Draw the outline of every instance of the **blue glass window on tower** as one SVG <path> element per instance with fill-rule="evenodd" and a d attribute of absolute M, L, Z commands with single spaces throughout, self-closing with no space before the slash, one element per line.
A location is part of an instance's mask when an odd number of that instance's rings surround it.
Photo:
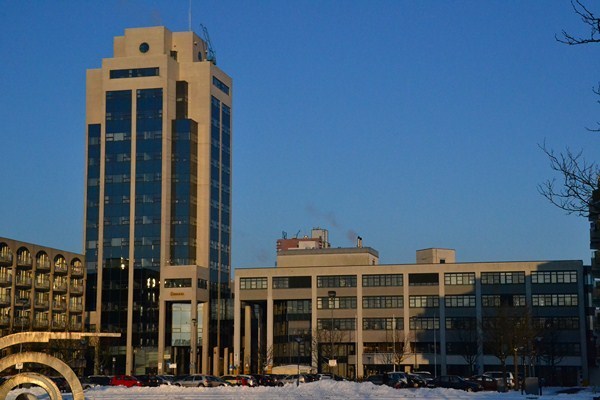
<path fill-rule="evenodd" d="M 105 177 L 104 198 L 99 200 L 104 202 L 103 240 L 101 244 L 103 251 L 104 283 L 102 287 L 102 330 L 111 332 L 123 330 L 127 323 L 127 297 L 129 257 L 129 220 L 130 198 L 131 160 L 131 133 L 132 93 L 129 89 L 120 91 L 110 91 L 106 93 L 105 157 L 104 170 Z"/>
<path fill-rule="evenodd" d="M 137 90 L 136 135 L 136 196 L 135 219 L 135 267 L 150 268 L 158 270 L 160 265 L 161 209 L 162 155 L 162 118 L 163 102 L 162 89 L 149 89 Z M 152 202 L 143 201 L 147 197 L 152 198 Z"/>
<path fill-rule="evenodd" d="M 163 92 L 161 88 L 154 89 L 140 89 L 136 91 L 136 156 L 134 242 L 134 277 L 135 281 L 134 302 L 140 305 L 139 311 L 134 312 L 134 324 L 144 328 L 137 330 L 134 334 L 133 342 L 142 346 L 155 340 L 158 335 L 158 324 L 148 324 L 148 321 L 158 321 L 158 299 L 159 287 L 161 224 L 162 151 Z"/>
<path fill-rule="evenodd" d="M 214 76 L 213 75 L 212 80 L 213 85 L 219 89 L 224 93 L 228 95 L 229 95 L 230 89 L 227 85 L 220 80 Z"/>
<path fill-rule="evenodd" d="M 171 207 L 171 255 L 170 264 L 175 265 L 195 265 L 196 243 L 196 227 L 197 159 L 197 125 L 194 121 L 187 119 L 173 121 L 172 154 L 172 181 L 171 196 L 172 200 Z"/>
<path fill-rule="evenodd" d="M 114 70 L 110 70 L 110 79 L 114 79 L 133 78 L 142 77 L 159 76 L 159 67 L 152 67 L 150 68 L 124 69 Z"/>
<path fill-rule="evenodd" d="M 90 124 L 88 127 L 88 147 L 87 151 L 88 163 L 87 171 L 86 216 L 85 249 L 87 269 L 92 272 L 97 270 L 99 215 L 99 190 L 100 168 L 100 148 L 101 124 Z"/>
<path fill-rule="evenodd" d="M 221 201 L 220 197 L 221 179 L 220 173 L 221 165 L 220 155 L 221 135 L 221 123 L 220 119 L 221 109 L 221 102 L 216 98 L 212 96 L 211 101 L 211 164 L 210 183 L 211 181 L 210 199 L 210 245 L 209 258 L 211 273 L 211 277 L 210 281 L 215 283 L 220 282 L 222 277 L 219 273 L 220 267 L 220 256 L 219 252 L 220 244 L 220 231 L 221 223 L 219 219 Z"/>

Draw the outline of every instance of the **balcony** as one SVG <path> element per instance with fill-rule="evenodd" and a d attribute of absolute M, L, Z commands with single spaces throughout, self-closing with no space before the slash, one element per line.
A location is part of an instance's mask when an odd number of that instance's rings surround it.
<path fill-rule="evenodd" d="M 72 331 L 81 331 L 82 329 L 82 323 L 80 322 L 73 322 L 69 324 L 71 332 Z"/>
<path fill-rule="evenodd" d="M 50 324 L 49 325 L 49 320 L 45 319 L 46 320 L 43 319 L 39 320 L 34 320 L 33 323 L 33 328 L 36 329 L 48 329 Z"/>
<path fill-rule="evenodd" d="M 13 265 L 12 264 L 13 260 L 13 256 L 12 253 L 0 253 L 0 265 L 7 266 Z"/>
<path fill-rule="evenodd" d="M 35 283 L 35 288 L 39 290 L 49 290 L 50 288 L 50 283 L 49 279 L 44 279 L 42 280 L 36 280 Z"/>
<path fill-rule="evenodd" d="M 52 306 L 53 310 L 58 311 L 66 311 L 66 304 L 67 303 L 54 301 L 52 304 Z"/>
<path fill-rule="evenodd" d="M 30 324 L 29 317 L 17 317 L 14 319 L 13 326 L 13 330 L 14 332 L 18 332 L 29 329 Z"/>
<path fill-rule="evenodd" d="M 66 282 L 54 282 L 53 286 L 53 290 L 56 292 L 66 292 L 67 290 L 67 286 Z"/>
<path fill-rule="evenodd" d="M 71 276 L 74 277 L 83 277 L 84 274 L 84 270 L 82 266 L 73 266 L 71 269 Z"/>
<path fill-rule="evenodd" d="M 41 271 L 49 271 L 51 266 L 50 261 L 46 259 L 47 260 L 37 260 L 36 265 L 36 270 Z"/>
<path fill-rule="evenodd" d="M 72 286 L 70 287 L 70 291 L 71 295 L 82 295 L 83 293 L 83 286 L 81 285 L 79 286 Z"/>
<path fill-rule="evenodd" d="M 0 274 L 0 286 L 8 286 L 12 285 L 13 278 L 12 280 L 12 274 L 6 273 L 2 274 Z"/>
<path fill-rule="evenodd" d="M 68 270 L 68 268 L 67 264 L 61 263 L 57 263 L 56 265 L 55 263 L 54 270 L 55 274 L 67 274 Z"/>
<path fill-rule="evenodd" d="M 50 303 L 48 299 L 36 299 L 34 303 L 34 307 L 37 309 L 46 309 L 48 308 Z"/>
<path fill-rule="evenodd" d="M 10 324 L 10 317 L 7 315 L 0 315 L 0 326 L 9 326 Z"/>
<path fill-rule="evenodd" d="M 52 329 L 55 330 L 65 330 L 66 326 L 66 322 L 65 321 L 61 321 L 53 320 L 52 323 Z"/>
<path fill-rule="evenodd" d="M 17 267 L 31 268 L 33 265 L 33 261 L 31 256 L 29 255 L 21 255 L 17 257 Z"/>
<path fill-rule="evenodd" d="M 11 296 L 8 294 L 4 294 L 0 295 L 0 306 L 3 306 L 10 305 L 11 301 Z"/>
<path fill-rule="evenodd" d="M 32 285 L 32 277 L 22 276 L 17 275 L 16 280 L 15 282 L 16 286 L 22 287 L 26 287 L 30 288 Z"/>
<path fill-rule="evenodd" d="M 69 307 L 69 311 L 72 313 L 79 313 L 83 311 L 83 307 L 82 304 L 71 304 Z"/>

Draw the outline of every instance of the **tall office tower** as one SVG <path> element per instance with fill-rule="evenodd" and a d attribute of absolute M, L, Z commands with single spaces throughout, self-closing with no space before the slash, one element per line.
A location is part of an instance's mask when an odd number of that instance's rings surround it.
<path fill-rule="evenodd" d="M 126 29 L 124 36 L 114 37 L 114 58 L 103 59 L 101 68 L 87 71 L 87 173 L 85 246 L 89 285 L 90 329 L 106 332 L 122 332 L 121 339 L 96 352 L 95 364 L 113 372 L 139 373 L 144 372 L 184 373 L 197 371 L 210 372 L 221 368 L 220 358 L 227 360 L 230 335 L 226 329 L 230 279 L 231 129 L 232 79 L 218 68 L 210 45 L 192 32 L 171 32 L 163 27 Z"/>

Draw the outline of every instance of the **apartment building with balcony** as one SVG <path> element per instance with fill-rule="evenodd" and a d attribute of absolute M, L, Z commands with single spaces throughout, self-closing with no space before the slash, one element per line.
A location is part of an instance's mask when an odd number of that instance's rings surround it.
<path fill-rule="evenodd" d="M 83 255 L 26 242 L 0 237 L 0 336 L 23 331 L 83 331 L 85 286 L 86 274 Z"/>

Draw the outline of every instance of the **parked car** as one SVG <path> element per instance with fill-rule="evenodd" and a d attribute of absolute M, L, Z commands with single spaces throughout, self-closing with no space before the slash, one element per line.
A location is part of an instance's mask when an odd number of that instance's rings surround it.
<path fill-rule="evenodd" d="M 291 374 L 293 375 L 288 375 L 279 381 L 281 382 L 285 385 L 286 384 L 296 384 L 297 382 L 302 383 L 307 383 L 311 381 L 306 375 L 302 374 Z"/>
<path fill-rule="evenodd" d="M 211 375 L 206 375 L 206 380 L 208 384 L 208 387 L 217 387 L 230 386 L 232 385 L 219 377 Z"/>
<path fill-rule="evenodd" d="M 476 375 L 468 378 L 466 379 L 470 381 L 479 383 L 483 388 L 483 390 L 487 390 L 494 391 L 498 390 L 498 381 L 494 378 L 491 377 L 487 375 Z"/>
<path fill-rule="evenodd" d="M 396 388 L 405 388 L 410 386 L 408 374 L 403 372 L 388 372 L 383 374 L 383 384 Z"/>
<path fill-rule="evenodd" d="M 126 375 L 116 375 L 111 378 L 110 383 L 111 386 L 122 386 L 129 387 L 138 386 L 142 386 L 142 382 L 135 377 L 136 376 Z"/>
<path fill-rule="evenodd" d="M 504 378 L 505 376 L 506 380 L 506 385 L 507 385 L 509 389 L 511 389 L 515 387 L 515 382 L 513 374 L 509 372 L 504 373 L 500 371 L 489 371 L 484 373 L 484 374 L 493 378 L 496 379 L 499 384 L 503 384 Z"/>
<path fill-rule="evenodd" d="M 172 385 L 175 380 L 176 377 L 173 375 L 156 375 L 159 380 L 160 380 L 162 386 L 163 385 Z"/>
<path fill-rule="evenodd" d="M 111 383 L 111 376 L 97 375 L 91 375 L 84 378 L 80 379 L 80 381 L 84 390 L 95 387 L 100 386 L 109 386 Z"/>
<path fill-rule="evenodd" d="M 408 382 L 408 386 L 416 388 L 421 387 L 426 387 L 429 385 L 428 384 L 424 377 L 420 375 L 411 373 L 407 373 Z"/>
<path fill-rule="evenodd" d="M 374 374 L 376 375 L 371 375 L 367 377 L 365 381 L 368 382 L 369 382 L 375 385 L 383 385 L 383 374 Z"/>
<path fill-rule="evenodd" d="M 137 379 L 142 383 L 142 386 L 151 387 L 157 387 L 161 385 L 159 378 L 155 375 L 136 375 Z"/>
<path fill-rule="evenodd" d="M 367 381 L 372 383 L 376 385 L 385 385 L 399 389 L 400 388 L 404 388 L 409 386 L 408 377 L 406 373 L 402 372 L 388 372 L 388 373 L 372 375 L 367 377 Z"/>
<path fill-rule="evenodd" d="M 413 371 L 412 374 L 417 375 L 421 377 L 425 380 L 426 384 L 426 386 L 430 387 L 433 386 L 433 382 L 434 378 L 429 371 Z"/>
<path fill-rule="evenodd" d="M 202 374 L 194 374 L 190 375 L 184 376 L 174 381 L 173 384 L 178 386 L 187 387 L 207 387 L 228 386 L 228 383 L 221 379 L 215 376 Z"/>
<path fill-rule="evenodd" d="M 274 384 L 274 386 L 284 386 L 284 383 L 280 381 L 284 378 L 285 378 L 285 375 L 277 374 L 269 374 L 265 376 L 269 376 L 272 380 Z"/>
<path fill-rule="evenodd" d="M 225 375 L 220 378 L 223 380 L 234 386 L 248 386 L 253 387 L 258 386 L 258 382 L 253 376 L 249 375 Z"/>
<path fill-rule="evenodd" d="M 256 381 L 258 386 L 269 386 L 267 387 L 277 386 L 277 381 L 273 375 L 253 374 L 252 375 Z"/>
<path fill-rule="evenodd" d="M 445 388 L 450 388 L 464 390 L 468 392 L 474 392 L 484 390 L 481 384 L 463 379 L 462 377 L 455 375 L 444 375 L 438 377 L 434 379 L 435 386 Z"/>

